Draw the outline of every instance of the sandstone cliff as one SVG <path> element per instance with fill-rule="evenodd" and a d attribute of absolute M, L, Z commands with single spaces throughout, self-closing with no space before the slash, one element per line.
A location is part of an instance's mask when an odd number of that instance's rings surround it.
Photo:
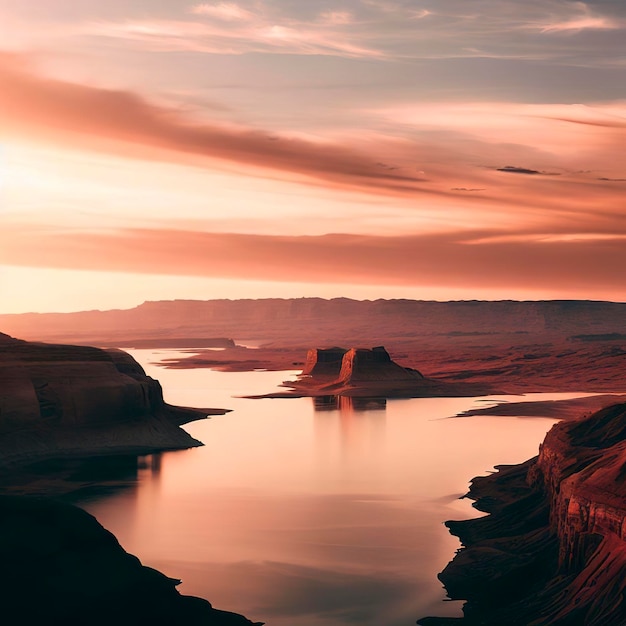
<path fill-rule="evenodd" d="M 468 496 L 476 501 L 475 507 L 492 514 L 475 520 L 447 523 L 452 533 L 458 536 L 465 547 L 440 575 L 451 599 L 467 599 L 463 619 L 427 618 L 418 621 L 422 626 L 455 624 L 471 626 L 494 626 L 504 624 L 515 626 L 624 626 L 626 618 L 626 403 L 601 409 L 592 416 L 555 425 L 545 438 L 538 457 L 518 466 L 500 467 L 495 475 L 474 479 Z"/>
<path fill-rule="evenodd" d="M 336 379 L 341 371 L 343 358 L 347 351 L 345 348 L 337 347 L 324 349 L 318 348 L 308 350 L 305 365 L 302 371 L 301 375 L 315 377 L 316 379 L 327 378 L 330 380 Z"/>
<path fill-rule="evenodd" d="M 178 426 L 184 422 L 206 416 L 207 412 L 175 407 L 165 404 L 159 382 L 147 376 L 139 364 L 127 354 L 118 350 L 103 350 L 87 347 L 24 342 L 3 335 L 0 339 L 0 467 L 56 456 L 63 456 L 120 453 L 146 453 L 157 450 L 186 448 L 201 445 Z"/>

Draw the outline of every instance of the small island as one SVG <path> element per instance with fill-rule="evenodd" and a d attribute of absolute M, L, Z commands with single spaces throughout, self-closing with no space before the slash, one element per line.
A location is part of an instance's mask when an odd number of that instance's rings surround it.
<path fill-rule="evenodd" d="M 281 384 L 290 390 L 246 397 L 255 398 L 314 397 L 325 396 L 398 398 L 474 396 L 483 395 L 496 392 L 491 385 L 483 384 L 459 382 L 454 383 L 426 377 L 417 369 L 401 366 L 393 360 L 383 345 L 370 348 L 347 348 L 338 347 L 309 349 L 303 371 L 295 381 L 286 381 Z"/>

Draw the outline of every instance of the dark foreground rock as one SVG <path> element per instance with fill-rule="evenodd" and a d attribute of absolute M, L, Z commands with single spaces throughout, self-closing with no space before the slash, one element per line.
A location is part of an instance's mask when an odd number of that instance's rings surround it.
<path fill-rule="evenodd" d="M 464 547 L 440 575 L 451 599 L 466 600 L 463 619 L 429 617 L 417 621 L 423 626 L 552 626 L 625 626 L 626 615 L 626 404 L 618 404 L 601 410 L 591 416 L 555 425 L 546 436 L 538 457 L 517 466 L 502 466 L 491 476 L 475 478 L 467 495 L 475 501 L 475 508 L 491 514 L 478 519 L 447 523 L 451 533 L 459 537 Z"/>
<path fill-rule="evenodd" d="M 207 600 L 179 594 L 175 587 L 180 582 L 142 564 L 136 557 L 125 552 L 114 536 L 100 525 L 95 518 L 78 508 L 51 500 L 29 497 L 0 496 L 0 623 L 10 625 L 46 624 L 50 625 L 91 626 L 185 625 L 194 626 L 243 626 L 263 623 L 250 621 L 241 615 L 214 609 Z"/>
<path fill-rule="evenodd" d="M 131 356 L 119 350 L 104 350 L 88 347 L 23 342 L 0 333 L 0 476 L 4 490 L 27 487 L 19 482 L 28 478 L 28 467 L 71 459 L 100 458 L 121 459 L 120 455 L 137 455 L 202 445 L 179 427 L 182 423 L 226 411 L 211 409 L 197 410 L 166 405 L 159 382 L 149 377 Z M 254 624 L 241 615 L 213 609 L 208 600 L 180 595 L 175 587 L 180 582 L 141 564 L 137 558 L 124 552 L 113 535 L 104 529 L 90 514 L 68 504 L 32 497 L 1 495 L 0 500 L 0 623 L 12 626 L 38 624 L 81 626 L 139 625 L 242 626 Z M 52 471 L 43 487 L 46 493 L 59 477 Z"/>

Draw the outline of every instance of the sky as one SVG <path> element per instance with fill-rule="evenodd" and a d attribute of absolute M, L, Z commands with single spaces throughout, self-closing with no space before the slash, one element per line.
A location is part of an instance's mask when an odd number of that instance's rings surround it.
<path fill-rule="evenodd" d="M 0 0 L 0 313 L 128 308 L 147 300 L 321 296 L 325 297 L 438 299 L 626 299 L 626 4 L 621 0 L 578 2 L 567 0 L 399 0 L 186 2 L 182 0 Z"/>

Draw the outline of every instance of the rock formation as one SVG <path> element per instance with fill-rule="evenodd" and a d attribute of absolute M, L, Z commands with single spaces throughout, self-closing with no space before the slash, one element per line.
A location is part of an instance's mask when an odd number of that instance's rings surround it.
<path fill-rule="evenodd" d="M 179 594 L 175 587 L 180 582 L 142 564 L 137 558 L 125 552 L 112 534 L 107 531 L 90 514 L 70 505 L 39 498 L 0 496 L 0 586 L 2 601 L 0 605 L 0 622 L 7 624 L 48 624 L 52 626 L 106 626 L 169 625 L 182 624 L 190 626 L 246 626 L 254 623 L 240 615 L 214 609 L 207 600 Z"/>
<path fill-rule="evenodd" d="M 336 347 L 324 349 L 317 348 L 308 350 L 305 365 L 301 375 L 315 377 L 316 379 L 325 378 L 332 380 L 336 379 L 339 375 L 342 367 L 343 358 L 347 351 L 346 348 Z"/>
<path fill-rule="evenodd" d="M 146 375 L 141 367 L 130 355 L 118 350 L 103 350 L 87 347 L 24 342 L 2 335 L 0 339 L 0 467 L 57 456 L 87 456 L 93 454 L 147 453 L 157 450 L 186 448 L 202 445 L 179 428 L 180 424 L 220 411 L 206 411 L 173 407 L 164 402 L 160 383 Z"/>
<path fill-rule="evenodd" d="M 402 367 L 394 362 L 384 347 L 380 346 L 371 349 L 353 348 L 347 351 L 342 360 L 342 364 L 337 383 L 344 385 L 358 385 L 366 383 L 382 383 L 386 382 L 401 383 L 405 382 L 409 385 L 413 385 L 419 380 L 423 380 L 424 376 L 416 370 Z"/>
<path fill-rule="evenodd" d="M 403 367 L 393 361 L 386 349 L 382 345 L 370 349 L 362 348 L 344 348 L 312 349 L 308 351 L 305 366 L 297 381 L 286 381 L 282 384 L 293 391 L 272 393 L 261 396 L 247 396 L 256 398 L 271 397 L 309 396 L 372 397 L 386 398 L 397 397 L 420 397 L 478 395 L 488 394 L 491 390 L 486 384 L 478 386 L 465 383 L 449 383 L 427 378 L 416 369 Z"/>
<path fill-rule="evenodd" d="M 427 618 L 417 621 L 424 626 L 441 626 L 455 624 L 462 626 L 576 626 L 624 626 L 626 618 L 626 404 L 618 404 L 601 410 L 589 417 L 557 424 L 548 433 L 537 457 L 517 466 L 501 466 L 494 475 L 473 479 L 468 496 L 476 501 L 474 507 L 491 514 L 480 519 L 446 523 L 451 532 L 459 537 L 465 546 L 440 575 L 451 599 L 466 599 L 463 619 Z"/>

